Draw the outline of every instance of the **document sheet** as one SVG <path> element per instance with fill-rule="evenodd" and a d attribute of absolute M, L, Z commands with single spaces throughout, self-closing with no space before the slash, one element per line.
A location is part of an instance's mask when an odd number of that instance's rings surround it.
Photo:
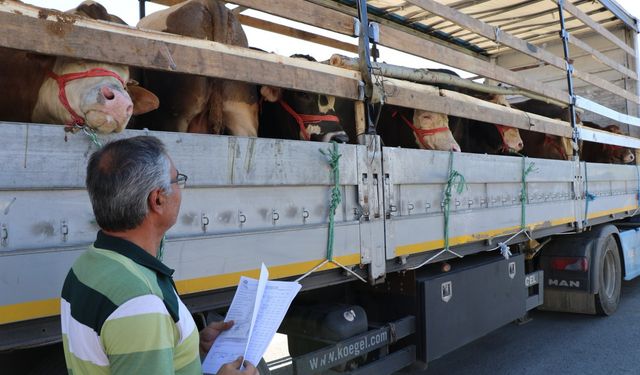
<path fill-rule="evenodd" d="M 281 323 L 293 299 L 301 288 L 299 282 L 273 281 L 268 281 L 268 270 L 262 263 L 260 279 L 256 280 L 242 276 L 231 304 L 224 321 L 234 320 L 234 326 L 218 336 L 203 363 L 203 373 L 208 374 L 215 374 L 223 364 L 235 361 L 240 355 L 254 365 L 258 364 Z"/>

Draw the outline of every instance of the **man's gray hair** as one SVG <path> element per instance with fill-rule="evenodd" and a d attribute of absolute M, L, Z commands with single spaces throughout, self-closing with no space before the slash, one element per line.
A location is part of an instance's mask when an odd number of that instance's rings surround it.
<path fill-rule="evenodd" d="M 170 160 L 164 145 L 159 139 L 151 136 L 138 136 L 108 143 L 91 156 L 87 168 L 86 184 L 93 208 L 97 223 L 102 229 L 110 231 L 122 231 L 136 228 L 141 224 L 148 212 L 148 196 L 153 190 L 161 188 L 168 194 L 172 193 L 170 171 L 171 167 Z"/>

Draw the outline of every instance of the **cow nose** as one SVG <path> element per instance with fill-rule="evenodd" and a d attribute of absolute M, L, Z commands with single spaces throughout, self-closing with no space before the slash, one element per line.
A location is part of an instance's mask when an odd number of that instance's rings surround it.
<path fill-rule="evenodd" d="M 331 141 L 334 141 L 338 143 L 348 143 L 349 139 L 348 135 L 343 133 L 338 134 L 334 135 L 331 137 Z"/>
<path fill-rule="evenodd" d="M 461 149 L 458 144 L 453 144 L 450 151 L 457 152 L 461 152 Z"/>
<path fill-rule="evenodd" d="M 106 86 L 102 86 L 100 90 L 101 94 L 108 100 L 113 100 L 115 97 L 115 95 L 113 91 L 110 87 Z"/>
<path fill-rule="evenodd" d="M 520 143 L 519 141 L 517 145 L 518 149 L 518 150 L 522 150 L 524 145 L 523 146 L 523 142 L 521 140 Z"/>

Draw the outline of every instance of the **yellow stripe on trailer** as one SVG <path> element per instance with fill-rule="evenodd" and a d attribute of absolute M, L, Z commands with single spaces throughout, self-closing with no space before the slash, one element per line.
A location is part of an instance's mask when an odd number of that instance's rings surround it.
<path fill-rule="evenodd" d="M 241 276 L 259 278 L 260 269 L 253 270 L 245 271 L 185 280 L 176 281 L 176 285 L 180 294 L 187 294 L 229 287 L 237 285 Z M 277 279 L 297 275 L 301 275 L 309 271 L 324 260 L 315 260 L 305 262 L 274 266 L 268 266 L 270 279 Z M 360 264 L 360 253 L 355 253 L 349 255 L 339 256 L 335 257 L 335 260 L 345 266 Z M 337 268 L 337 266 L 331 263 L 327 263 L 317 271 Z"/>
<path fill-rule="evenodd" d="M 635 210 L 639 207 L 634 205 L 635 206 L 627 206 L 622 208 L 616 209 L 599 211 L 591 213 L 588 213 L 587 218 L 590 219 L 606 216 L 613 214 L 629 211 L 634 210 Z"/>
<path fill-rule="evenodd" d="M 0 306 L 0 324 L 5 324 L 34 319 L 55 316 L 59 315 L 60 309 L 60 299 L 57 298 L 43 300 L 32 301 L 9 305 Z M 259 277 L 259 268 L 247 271 L 176 281 L 177 290 L 181 294 L 187 294 L 212 290 L 235 286 L 239 282 L 240 276 Z M 304 274 L 324 260 L 314 260 L 312 261 L 289 264 L 269 267 L 270 278 L 275 279 Z M 355 253 L 347 255 L 335 257 L 335 260 L 343 265 L 348 266 L 360 264 L 360 253 Z M 322 267 L 318 271 L 338 268 L 333 263 L 328 263 Z"/>
<path fill-rule="evenodd" d="M 492 230 L 449 238 L 449 243 L 451 246 L 464 244 L 478 241 L 503 235 L 513 234 L 520 230 L 520 225 Z M 437 240 L 429 241 L 406 245 L 398 246 L 395 249 L 395 256 L 401 256 L 441 249 L 444 247 L 444 239 L 439 239 Z M 528 230 L 533 230 L 538 227 L 543 226 L 555 226 L 567 224 L 574 222 L 576 218 L 570 217 L 566 217 L 548 221 L 530 224 L 526 226 Z"/>

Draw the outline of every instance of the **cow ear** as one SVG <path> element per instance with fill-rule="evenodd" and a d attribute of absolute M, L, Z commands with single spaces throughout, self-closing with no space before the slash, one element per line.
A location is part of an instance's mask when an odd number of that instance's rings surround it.
<path fill-rule="evenodd" d="M 128 85 L 127 90 L 132 100 L 133 104 L 133 115 L 138 115 L 146 113 L 156 109 L 159 107 L 159 100 L 157 96 L 151 92 L 139 86 L 135 85 Z"/>
<path fill-rule="evenodd" d="M 260 89 L 260 93 L 265 100 L 269 102 L 276 102 L 282 98 L 282 89 L 277 87 L 269 86 L 262 86 Z"/>

